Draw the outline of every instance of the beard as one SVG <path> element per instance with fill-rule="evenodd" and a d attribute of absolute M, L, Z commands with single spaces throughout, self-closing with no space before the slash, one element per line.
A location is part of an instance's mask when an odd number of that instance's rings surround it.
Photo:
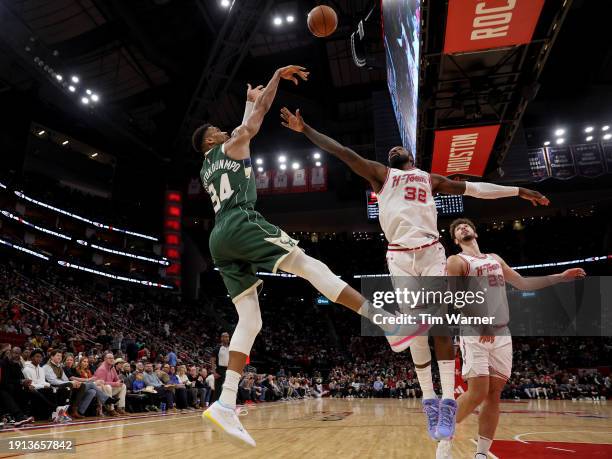
<path fill-rule="evenodd" d="M 410 157 L 406 156 L 397 155 L 392 157 L 389 161 L 389 167 L 397 169 L 401 169 L 410 161 Z"/>
<path fill-rule="evenodd" d="M 464 236 L 462 236 L 462 242 L 469 242 L 475 239 L 475 236 L 472 234 L 468 234 Z"/>

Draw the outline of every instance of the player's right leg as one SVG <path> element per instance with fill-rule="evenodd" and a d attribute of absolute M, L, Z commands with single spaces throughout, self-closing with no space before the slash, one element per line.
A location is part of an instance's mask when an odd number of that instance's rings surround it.
<path fill-rule="evenodd" d="M 262 324 L 256 288 L 259 283 L 257 282 L 233 299 L 239 318 L 238 323 L 230 341 L 229 351 L 229 362 L 220 398 L 208 408 L 202 415 L 204 419 L 212 423 L 216 429 L 234 438 L 251 446 L 257 445 L 241 423 L 236 412 L 236 400 L 239 382 L 254 341 L 261 328 Z"/>

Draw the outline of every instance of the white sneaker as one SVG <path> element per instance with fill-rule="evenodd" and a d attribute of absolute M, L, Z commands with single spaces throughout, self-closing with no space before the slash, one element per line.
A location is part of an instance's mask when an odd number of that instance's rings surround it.
<path fill-rule="evenodd" d="M 244 428 L 239 420 L 237 415 L 234 409 L 223 407 L 217 400 L 202 414 L 202 418 L 212 423 L 215 428 L 229 435 L 235 439 L 239 440 L 253 447 L 257 445 L 254 440 Z"/>
<path fill-rule="evenodd" d="M 439 441 L 438 446 L 436 452 L 436 459 L 452 459 L 452 442 L 449 440 L 443 440 Z"/>

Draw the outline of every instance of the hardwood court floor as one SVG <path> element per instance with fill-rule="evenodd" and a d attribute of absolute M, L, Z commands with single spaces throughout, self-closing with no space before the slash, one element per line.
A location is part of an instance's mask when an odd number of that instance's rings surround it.
<path fill-rule="evenodd" d="M 201 412 L 188 412 L 183 414 L 140 416 L 125 420 L 113 419 L 69 426 L 21 429 L 0 432 L 0 442 L 5 444 L 9 438 L 26 440 L 45 439 L 74 439 L 77 445 L 76 454 L 21 454 L 2 452 L 0 457 L 69 458 L 82 457 L 100 459 L 107 458 L 216 458 L 220 457 L 273 458 L 435 458 L 435 444 L 426 434 L 423 415 L 420 411 L 420 401 L 406 400 L 370 399 L 364 400 L 317 399 L 304 401 L 258 405 L 250 409 L 249 414 L 240 418 L 259 445 L 254 449 L 237 448 L 207 426 L 201 418 Z M 612 402 L 541 401 L 503 403 L 497 439 L 492 449 L 493 458 L 612 458 Z M 457 430 L 453 450 L 454 458 L 473 458 L 477 416 L 471 415 Z"/>

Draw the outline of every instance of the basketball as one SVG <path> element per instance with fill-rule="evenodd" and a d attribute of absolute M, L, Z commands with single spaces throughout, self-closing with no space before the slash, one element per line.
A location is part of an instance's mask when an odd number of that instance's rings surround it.
<path fill-rule="evenodd" d="M 312 34 L 318 37 L 327 37 L 334 33 L 338 24 L 338 20 L 336 12 L 329 6 L 322 5 L 316 7 L 309 12 L 307 21 L 308 27 Z"/>

